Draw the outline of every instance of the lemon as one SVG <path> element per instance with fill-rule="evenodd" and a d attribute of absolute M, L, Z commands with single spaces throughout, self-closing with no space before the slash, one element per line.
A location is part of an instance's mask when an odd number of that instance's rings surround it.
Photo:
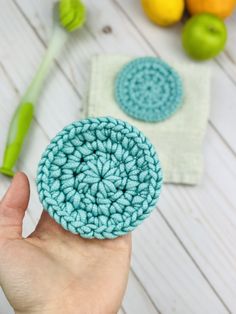
<path fill-rule="evenodd" d="M 184 0 L 141 0 L 141 3 L 145 13 L 151 21 L 161 26 L 168 26 L 173 24 L 179 21 L 181 18 L 183 14 L 184 8 Z"/>

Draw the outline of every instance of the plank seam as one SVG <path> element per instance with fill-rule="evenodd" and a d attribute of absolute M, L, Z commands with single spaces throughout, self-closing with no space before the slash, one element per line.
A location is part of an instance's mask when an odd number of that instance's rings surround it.
<path fill-rule="evenodd" d="M 146 296 L 149 300 L 150 302 L 153 306 L 157 312 L 159 314 L 161 314 L 161 311 L 160 310 L 155 303 L 152 298 L 149 294 L 147 290 L 141 281 L 136 273 L 132 267 L 131 266 L 131 270 L 130 270 L 137 281 L 144 292 Z"/>
<path fill-rule="evenodd" d="M 221 141 L 229 150 L 233 155 L 235 157 L 236 157 L 236 153 L 232 147 L 230 145 L 225 139 L 215 126 L 209 119 L 209 124 L 213 131 L 214 132 L 219 136 L 219 138 Z"/>
<path fill-rule="evenodd" d="M 123 305 L 122 305 L 120 309 L 121 309 L 123 313 L 121 314 L 127 314 L 127 313 L 124 308 Z"/>
<path fill-rule="evenodd" d="M 160 214 L 162 218 L 165 222 L 166 224 L 172 232 L 175 237 L 184 250 L 191 260 L 197 269 L 200 273 L 202 277 L 207 283 L 226 310 L 229 314 L 233 313 L 231 311 L 223 299 L 217 291 L 204 272 L 193 257 L 190 252 L 180 238 L 177 233 L 169 222 L 168 220 L 159 208 L 157 208 L 157 210 Z"/>

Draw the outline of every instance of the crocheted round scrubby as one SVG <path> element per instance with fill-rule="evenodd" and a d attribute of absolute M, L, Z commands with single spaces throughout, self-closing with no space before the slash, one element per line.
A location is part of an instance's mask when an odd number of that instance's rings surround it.
<path fill-rule="evenodd" d="M 145 57 L 136 59 L 130 62 L 118 73 L 115 84 L 115 97 L 122 110 L 132 117 L 141 120 L 151 122 L 156 122 L 164 120 L 171 116 L 181 105 L 183 100 L 183 92 L 182 81 L 178 73 L 167 64 L 158 58 L 150 57 Z"/>
<path fill-rule="evenodd" d="M 45 210 L 64 228 L 85 238 L 114 238 L 130 232 L 144 220 L 155 206 L 160 193 L 162 178 L 159 162 L 153 146 L 143 134 L 132 126 L 125 122 L 111 118 L 92 118 L 76 122 L 63 129 L 51 142 L 44 153 L 38 166 L 37 184 L 39 196 Z"/>

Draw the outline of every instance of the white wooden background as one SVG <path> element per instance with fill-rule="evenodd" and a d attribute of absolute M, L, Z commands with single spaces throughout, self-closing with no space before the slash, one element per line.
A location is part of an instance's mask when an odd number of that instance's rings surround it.
<path fill-rule="evenodd" d="M 120 313 L 137 314 L 171 313 L 186 314 L 196 313 L 201 314 L 236 313 L 236 44 L 236 15 L 228 20 L 229 38 L 226 50 L 216 60 L 209 62 L 213 69 L 211 110 L 204 148 L 205 174 L 201 185 L 194 187 L 175 185 L 165 185 L 158 208 L 146 222 L 133 233 L 133 246 L 132 265 L 127 292 Z M 140 8 L 139 0 L 86 0 L 89 14 L 85 28 L 72 36 L 63 54 L 54 69 L 38 105 L 31 132 L 18 165 L 18 169 L 25 171 L 30 178 L 32 191 L 30 205 L 24 221 L 24 235 L 30 233 L 34 228 L 40 215 L 41 209 L 34 183 L 38 160 L 49 141 L 62 127 L 81 117 L 82 103 L 88 84 L 90 58 L 96 53 L 122 53 L 130 55 L 156 55 L 168 60 L 176 60 L 189 62 L 182 49 L 180 40 L 181 24 L 169 29 L 158 28 L 147 21 Z M 54 0 L 0 0 L 0 152 L 1 157 L 9 123 L 14 109 L 38 66 L 46 48 L 52 25 L 51 11 Z M 9 314 L 13 312 L 2 294 L 0 300 L 0 314 Z M 0 194 L 3 194 L 9 183 L 9 179 L 0 176 Z"/>

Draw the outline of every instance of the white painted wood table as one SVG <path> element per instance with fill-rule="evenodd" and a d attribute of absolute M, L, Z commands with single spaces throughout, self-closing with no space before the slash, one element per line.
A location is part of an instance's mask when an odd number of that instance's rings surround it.
<path fill-rule="evenodd" d="M 236 313 L 236 44 L 236 15 L 228 20 L 229 38 L 226 50 L 216 60 L 209 62 L 213 72 L 211 109 L 208 128 L 203 149 L 205 164 L 205 171 L 202 183 L 198 186 L 165 185 L 159 205 L 150 218 L 133 233 L 133 246 L 132 265 L 128 286 L 121 313 L 136 314 L 172 313 L 185 314 L 195 313 L 202 314 Z M 17 168 L 26 172 L 31 182 L 31 201 L 24 222 L 24 235 L 29 234 L 34 228 L 42 210 L 38 199 L 34 181 L 38 161 L 42 152 L 52 137 L 64 126 L 81 117 L 82 103 L 88 84 L 90 58 L 97 53 L 122 53 L 130 55 L 157 55 L 167 60 L 176 60 L 189 62 L 183 52 L 180 39 L 181 24 L 169 29 L 161 29 L 149 23 L 141 12 L 139 0 L 86 0 L 89 13 L 87 27 L 72 36 L 63 54 L 57 63 L 49 80 L 37 108 L 32 128 Z M 54 0 L 0 0 L 0 151 L 2 156 L 7 131 L 14 109 L 38 66 L 46 48 L 52 25 L 51 11 Z M 0 314 L 10 314 L 12 311 L 2 293 L 0 299 Z M 9 179 L 0 176 L 0 194 L 2 195 L 9 184 Z"/>

